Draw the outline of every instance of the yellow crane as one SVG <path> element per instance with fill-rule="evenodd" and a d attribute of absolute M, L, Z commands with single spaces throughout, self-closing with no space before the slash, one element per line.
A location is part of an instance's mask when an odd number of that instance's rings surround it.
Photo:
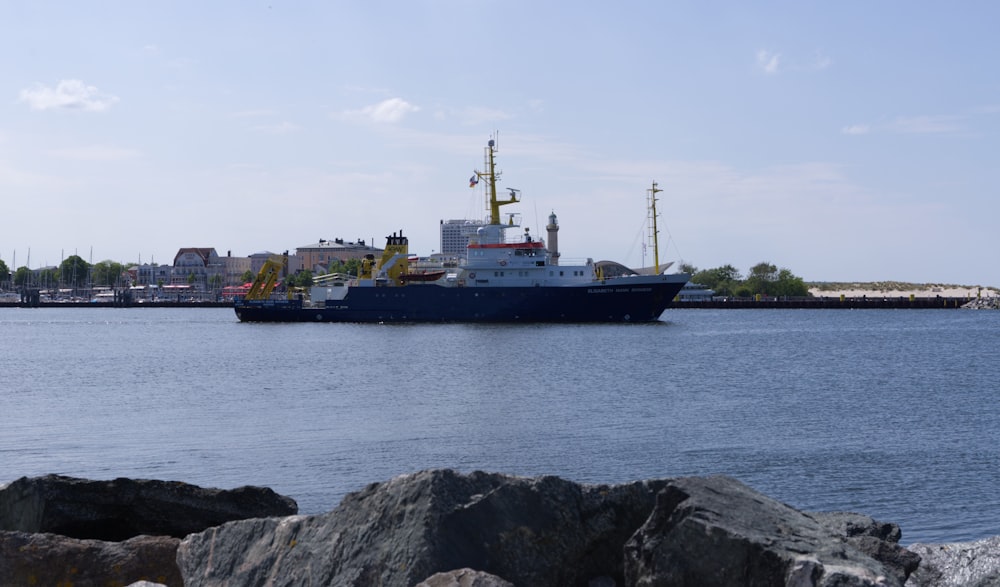
<path fill-rule="evenodd" d="M 263 265 L 257 275 L 249 291 L 245 297 L 246 300 L 264 300 L 269 298 L 277 283 L 287 266 L 287 256 L 280 257 L 272 256 L 265 260 Z"/>

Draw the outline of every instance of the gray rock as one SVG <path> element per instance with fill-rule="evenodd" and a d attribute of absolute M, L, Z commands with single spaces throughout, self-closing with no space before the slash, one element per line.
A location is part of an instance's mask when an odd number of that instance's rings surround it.
<path fill-rule="evenodd" d="M 728 477 L 699 477 L 673 480 L 657 497 L 657 505 L 649 519 L 626 545 L 626 585 L 722 587 L 767 586 L 823 587 L 846 586 L 901 586 L 917 561 L 896 569 L 877 561 L 857 548 L 836 528 L 840 523 L 829 518 L 823 524 L 814 517 L 768 497 Z M 862 533 L 865 538 L 877 541 L 871 548 L 884 548 L 906 558 L 896 544 Z"/>
<path fill-rule="evenodd" d="M 919 555 L 898 545 L 903 534 L 897 524 L 880 522 L 866 515 L 846 512 L 808 513 L 831 531 L 835 535 L 844 537 L 849 544 L 870 557 L 884 564 L 892 574 L 904 581 L 917 567 L 920 562 Z"/>
<path fill-rule="evenodd" d="M 666 481 L 649 481 L 610 486 L 584 486 L 553 477 L 523 478 L 477 472 L 464 476 L 448 469 L 401 476 L 348 495 L 336 509 L 325 515 L 234 522 L 186 537 L 178 549 L 178 562 L 187 587 L 260 584 L 289 585 L 409 586 L 440 572 L 464 568 L 480 570 L 519 585 L 586 585 L 594 577 L 624 578 L 622 546 L 652 511 L 656 494 Z"/>
<path fill-rule="evenodd" d="M 898 543 L 902 536 L 899 526 L 893 523 L 879 522 L 866 515 L 848 512 L 813 512 L 809 514 L 822 524 L 838 535 L 850 538 L 855 537 L 868 536 L 894 543 Z"/>
<path fill-rule="evenodd" d="M 121 542 L 109 542 L 94 540 L 81 540 L 53 534 L 2 531 L 0 535 L 0 584 L 5 586 L 24 585 L 71 585 L 75 587 L 102 587 L 110 585 L 126 585 L 139 581 L 151 581 L 171 587 L 183 585 L 175 559 L 179 539 L 165 536 L 141 536 Z"/>
<path fill-rule="evenodd" d="M 466 568 L 442 573 L 438 573 L 419 583 L 414 587 L 516 587 L 512 583 L 490 574 Z"/>
<path fill-rule="evenodd" d="M 116 541 L 144 534 L 181 537 L 231 520 L 295 514 L 298 510 L 294 500 L 279 495 L 267 488 L 243 487 L 231 490 L 207 489 L 179 482 L 119 478 L 112 481 L 94 481 L 55 475 L 31 478 L 23 477 L 0 489 L 0 530 L 55 533 L 71 537 Z"/>
<path fill-rule="evenodd" d="M 932 544 L 914 544 L 907 547 L 922 558 L 922 562 L 906 583 L 906 587 L 994 587 L 1000 585 L 1000 535 L 977 541 L 960 543 Z"/>

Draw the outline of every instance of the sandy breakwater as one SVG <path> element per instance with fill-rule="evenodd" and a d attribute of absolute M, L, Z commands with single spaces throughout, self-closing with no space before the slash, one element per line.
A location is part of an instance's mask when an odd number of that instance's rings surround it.
<path fill-rule="evenodd" d="M 978 297 L 995 297 L 1000 295 L 1000 289 L 983 286 L 971 286 L 897 283 L 888 284 L 870 283 L 844 284 L 838 283 L 824 285 L 810 284 L 809 293 L 816 297 L 833 297 L 858 298 L 865 297 L 908 298 L 912 296 L 918 298 L 961 298 L 974 299 Z"/>

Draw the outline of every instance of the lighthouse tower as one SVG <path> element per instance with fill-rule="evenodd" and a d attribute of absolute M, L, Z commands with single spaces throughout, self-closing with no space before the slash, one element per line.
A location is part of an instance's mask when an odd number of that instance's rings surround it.
<path fill-rule="evenodd" d="M 546 228 L 547 232 L 547 249 L 550 255 L 552 265 L 558 265 L 558 261 L 560 254 L 558 251 L 558 232 L 559 228 L 556 215 L 553 211 L 549 216 Z"/>

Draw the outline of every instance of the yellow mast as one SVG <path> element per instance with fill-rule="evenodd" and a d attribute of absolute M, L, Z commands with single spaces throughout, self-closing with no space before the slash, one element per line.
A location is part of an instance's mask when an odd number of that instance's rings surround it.
<path fill-rule="evenodd" d="M 488 143 L 486 160 L 487 168 L 486 172 L 475 171 L 476 175 L 481 178 L 486 178 L 488 183 L 490 218 L 490 224 L 500 224 L 500 206 L 517 202 L 517 191 L 511 190 L 510 200 L 499 200 L 497 196 L 496 185 L 498 179 L 499 173 L 495 171 L 495 160 L 494 156 L 496 149 L 496 142 L 491 138 Z"/>
<path fill-rule="evenodd" d="M 659 274 L 658 245 L 657 212 L 656 214 L 656 194 L 663 191 L 657 187 L 657 182 L 653 181 L 651 189 L 647 190 L 652 224 L 652 236 L 654 251 L 655 274 Z"/>

